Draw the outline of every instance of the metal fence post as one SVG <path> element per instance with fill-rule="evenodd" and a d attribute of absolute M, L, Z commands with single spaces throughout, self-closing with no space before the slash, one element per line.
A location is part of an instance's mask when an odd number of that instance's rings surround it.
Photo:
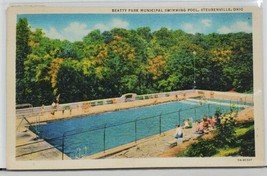
<path fill-rule="evenodd" d="M 208 116 L 210 116 L 210 104 L 208 104 Z"/>
<path fill-rule="evenodd" d="M 237 99 L 236 107 L 237 106 L 236 108 L 238 112 L 241 108 L 240 109 L 239 105 L 243 104 L 241 102 L 241 100 L 242 99 L 238 98 Z"/>
<path fill-rule="evenodd" d="M 233 109 L 231 108 L 233 108 L 235 104 L 233 102 L 233 105 L 231 101 L 230 103 L 230 107 L 229 105 L 230 109 L 230 111 L 231 113 Z"/>
<path fill-rule="evenodd" d="M 181 109 L 179 109 L 179 124 L 180 126 L 180 121 L 181 119 L 180 120 L 181 116 L 180 118 L 181 114 Z"/>
<path fill-rule="evenodd" d="M 195 106 L 194 111 L 195 115 L 194 113 L 195 117 L 194 115 L 195 118 L 193 119 L 193 123 L 197 120 L 196 113 L 196 108 Z"/>
<path fill-rule="evenodd" d="M 103 147 L 104 149 L 103 148 L 105 154 L 106 146 L 106 125 L 105 123 L 104 130 L 103 143 Z"/>
<path fill-rule="evenodd" d="M 65 133 L 63 133 L 62 138 L 62 160 L 64 160 L 64 152 L 65 138 Z"/>
<path fill-rule="evenodd" d="M 137 140 L 137 120 L 135 120 L 135 144 Z"/>
<path fill-rule="evenodd" d="M 161 118 L 162 112 L 159 116 L 159 131 L 161 136 L 161 130 L 162 132 L 161 127 Z"/>

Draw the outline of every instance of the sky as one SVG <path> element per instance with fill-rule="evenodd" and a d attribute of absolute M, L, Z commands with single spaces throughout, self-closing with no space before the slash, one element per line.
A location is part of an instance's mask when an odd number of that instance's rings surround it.
<path fill-rule="evenodd" d="M 201 33 L 205 34 L 214 33 L 226 34 L 228 33 L 243 32 L 252 33 L 252 13 L 202 13 L 204 14 L 198 13 L 195 14 L 20 14 L 17 19 L 26 17 L 33 31 L 37 28 L 41 28 L 49 38 L 73 41 L 81 41 L 83 37 L 93 30 L 98 29 L 102 32 L 110 30 L 114 28 L 136 29 L 140 27 L 150 27 L 153 32 L 163 27 L 174 30 L 180 29 L 190 34 Z"/>

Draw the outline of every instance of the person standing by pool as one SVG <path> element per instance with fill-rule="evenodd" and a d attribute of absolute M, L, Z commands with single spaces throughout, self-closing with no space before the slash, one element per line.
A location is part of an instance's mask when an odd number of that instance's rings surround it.
<path fill-rule="evenodd" d="M 177 145 L 181 143 L 182 143 L 183 139 L 183 130 L 181 126 L 177 124 L 176 127 L 175 134 L 174 135 L 177 140 Z"/>
<path fill-rule="evenodd" d="M 51 106 L 51 114 L 54 115 L 56 111 L 56 103 L 54 101 Z"/>
<path fill-rule="evenodd" d="M 58 111 L 59 105 L 60 93 L 56 98 L 56 107 Z"/>

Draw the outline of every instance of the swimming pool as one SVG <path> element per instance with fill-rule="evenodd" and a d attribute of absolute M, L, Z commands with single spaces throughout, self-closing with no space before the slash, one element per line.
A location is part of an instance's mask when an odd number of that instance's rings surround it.
<path fill-rule="evenodd" d="M 213 115 L 218 107 L 224 110 L 230 110 L 230 104 L 228 105 L 205 104 L 201 105 L 197 102 L 195 102 L 184 100 L 185 101 L 172 102 L 124 110 L 87 116 L 76 118 L 51 122 L 38 126 L 38 132 L 39 136 L 58 149 L 63 152 L 71 158 L 74 159 L 90 155 L 125 144 L 173 129 L 176 124 L 182 123 L 184 119 L 190 118 L 194 121 L 203 117 L 203 115 Z M 36 132 L 35 128 L 30 129 Z"/>

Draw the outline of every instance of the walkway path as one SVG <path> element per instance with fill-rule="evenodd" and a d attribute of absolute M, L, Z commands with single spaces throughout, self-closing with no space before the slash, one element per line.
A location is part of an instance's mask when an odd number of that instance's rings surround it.
<path fill-rule="evenodd" d="M 122 151 L 111 156 L 105 157 L 108 158 L 141 158 L 154 157 L 158 157 L 162 155 L 166 150 L 168 150 L 173 147 L 177 140 L 173 137 L 175 132 L 175 129 L 173 129 L 164 134 L 157 138 L 152 138 L 152 140 L 149 140 L 143 143 L 137 145 L 129 149 Z M 184 143 L 178 144 L 177 148 L 178 147 L 183 147 L 187 142 L 185 141 L 190 141 L 195 139 L 199 137 L 199 135 L 193 134 L 193 129 L 185 129 L 184 132 Z"/>

